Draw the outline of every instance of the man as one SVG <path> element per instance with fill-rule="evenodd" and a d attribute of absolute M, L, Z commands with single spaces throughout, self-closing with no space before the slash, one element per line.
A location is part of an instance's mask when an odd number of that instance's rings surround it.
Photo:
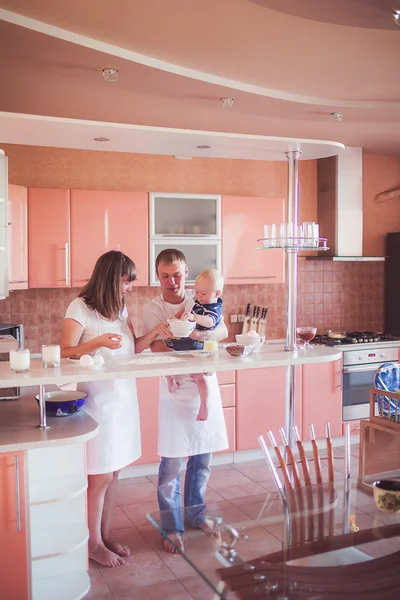
<path fill-rule="evenodd" d="M 165 549 L 172 553 L 176 551 L 175 547 L 183 550 L 182 536 L 184 531 L 181 507 L 180 474 L 184 467 L 185 457 L 188 457 L 184 489 L 185 518 L 191 526 L 200 528 L 216 538 L 217 534 L 211 521 L 205 519 L 203 510 L 198 508 L 190 510 L 190 506 L 203 505 L 208 480 L 211 472 L 210 467 L 212 452 L 229 448 L 221 400 L 216 374 L 209 377 L 210 395 L 208 420 L 197 422 L 200 400 L 197 384 L 190 375 L 179 375 L 175 377 L 179 388 L 169 393 L 166 378 L 161 379 L 159 406 L 159 424 L 158 453 L 161 457 L 158 481 L 158 499 L 160 511 L 173 511 L 162 516 L 163 527 L 169 532 L 174 545 L 167 540 L 163 541 Z M 171 318 L 178 318 L 185 312 L 190 312 L 194 303 L 191 292 L 185 290 L 185 282 L 188 272 L 185 255 L 177 249 L 165 249 L 156 258 L 156 272 L 161 286 L 162 294 L 145 306 L 143 315 L 144 333 Z M 228 336 L 226 325 L 222 321 L 213 332 L 213 336 L 220 340 Z M 153 352 L 169 351 L 161 339 L 153 342 L 150 347 Z M 198 340 L 208 333 L 195 330 L 190 336 Z"/>

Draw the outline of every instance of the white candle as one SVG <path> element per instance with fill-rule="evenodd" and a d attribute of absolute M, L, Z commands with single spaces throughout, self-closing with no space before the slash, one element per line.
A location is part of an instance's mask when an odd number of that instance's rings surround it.
<path fill-rule="evenodd" d="M 42 345 L 42 362 L 45 367 L 56 367 L 60 365 L 60 345 Z"/>
<path fill-rule="evenodd" d="M 30 367 L 30 352 L 27 348 L 22 350 L 10 350 L 10 368 L 13 372 L 17 373 L 24 372 L 28 371 Z"/>

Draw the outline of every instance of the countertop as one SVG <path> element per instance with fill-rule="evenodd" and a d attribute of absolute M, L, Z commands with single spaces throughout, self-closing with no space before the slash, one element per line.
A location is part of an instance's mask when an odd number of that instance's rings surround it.
<path fill-rule="evenodd" d="M 251 353 L 248 357 L 240 358 L 231 357 L 224 348 L 220 348 L 218 356 L 200 357 L 196 354 L 171 352 L 165 353 L 144 353 L 134 357 L 135 364 L 128 364 L 132 357 L 120 357 L 108 360 L 105 365 L 99 368 L 85 368 L 67 359 L 62 359 L 60 368 L 50 369 L 43 368 L 41 361 L 37 359 L 31 360 L 31 367 L 29 373 L 17 374 L 11 373 L 8 362 L 0 362 L 0 388 L 35 386 L 52 384 L 56 385 L 125 378 L 141 378 L 165 375 L 236 370 L 329 362 L 340 359 L 342 355 L 340 349 L 321 346 L 315 346 L 307 350 L 300 349 L 294 352 L 286 352 L 282 343 L 272 343 L 263 347 L 259 353 Z M 146 364 L 150 356 L 152 360 L 162 360 L 162 357 L 174 357 L 177 361 L 153 364 Z"/>
<path fill-rule="evenodd" d="M 87 441 L 97 435 L 98 423 L 82 410 L 73 416 L 63 417 L 47 417 L 49 428 L 45 430 L 37 428 L 39 421 L 39 409 L 35 397 L 38 388 L 24 388 L 21 392 L 21 396 L 18 400 L 0 401 L 0 452 L 22 451 L 53 446 L 66 445 Z"/>

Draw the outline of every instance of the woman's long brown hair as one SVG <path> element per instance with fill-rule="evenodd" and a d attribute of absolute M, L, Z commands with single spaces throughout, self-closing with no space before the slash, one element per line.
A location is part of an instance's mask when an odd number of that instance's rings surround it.
<path fill-rule="evenodd" d="M 89 281 L 82 289 L 79 295 L 91 309 L 95 310 L 106 319 L 115 320 L 119 317 L 125 305 L 124 298 L 121 297 L 121 278 L 125 277 L 128 282 L 136 280 L 136 268 L 134 262 L 127 256 L 121 252 L 117 251 L 110 251 L 100 256 L 96 263 Z"/>

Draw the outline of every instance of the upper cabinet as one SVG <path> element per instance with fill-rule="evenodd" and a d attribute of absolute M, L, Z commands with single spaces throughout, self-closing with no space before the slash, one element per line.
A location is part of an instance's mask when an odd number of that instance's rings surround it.
<path fill-rule="evenodd" d="M 9 226 L 8 230 L 9 258 L 9 290 L 28 289 L 28 222 L 27 218 L 28 206 L 28 192 L 27 188 L 22 186 L 9 184 L 8 189 L 8 212 Z"/>
<path fill-rule="evenodd" d="M 102 254 L 110 250 L 119 250 L 127 255 L 135 262 L 137 270 L 137 279 L 134 285 L 139 286 L 148 286 L 148 194 L 144 193 L 80 190 L 71 190 L 71 270 L 73 287 L 82 287 L 89 279 L 96 261 Z"/>
<path fill-rule="evenodd" d="M 189 270 L 187 284 L 193 283 L 196 278 L 201 271 L 208 268 L 215 268 L 221 270 L 221 197 L 217 195 L 157 193 L 150 193 L 150 285 L 159 285 L 155 270 L 155 259 L 162 250 L 169 248 L 174 248 L 183 252 L 186 258 Z"/>
<path fill-rule="evenodd" d="M 282 283 L 284 279 L 284 255 L 282 250 L 277 249 L 265 251 L 255 249 L 261 246 L 256 239 L 263 238 L 263 224 L 276 223 L 278 228 L 280 223 L 284 221 L 284 198 L 276 198 L 244 197 L 234 196 L 222 196 L 222 269 L 226 284 L 245 283 Z"/>
<path fill-rule="evenodd" d="M 0 150 L 0 299 L 7 297 L 9 289 L 8 282 L 8 212 L 7 193 L 8 171 L 8 162 L 6 157 L 4 156 L 4 152 Z"/>
<path fill-rule="evenodd" d="M 47 288 L 70 287 L 70 190 L 30 188 L 28 195 L 28 226 L 29 288 Z M 91 228 L 89 223 L 86 228 Z"/>

